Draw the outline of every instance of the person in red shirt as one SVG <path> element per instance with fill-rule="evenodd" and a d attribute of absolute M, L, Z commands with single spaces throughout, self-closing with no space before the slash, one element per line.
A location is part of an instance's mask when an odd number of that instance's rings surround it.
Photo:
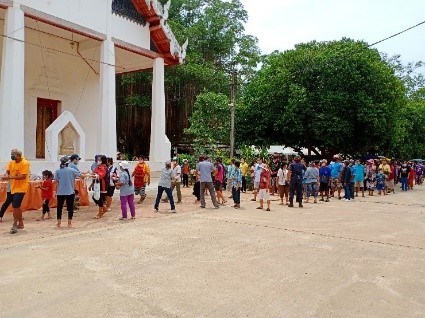
<path fill-rule="evenodd" d="M 263 163 L 261 166 L 261 170 L 259 186 L 259 191 L 258 195 L 260 202 L 260 206 L 256 208 L 259 209 L 263 209 L 263 205 L 264 201 L 267 201 L 267 207 L 266 211 L 270 211 L 270 205 L 269 190 L 271 174 L 269 169 L 267 165 Z"/>
<path fill-rule="evenodd" d="M 416 175 L 415 170 L 413 167 L 412 163 L 410 161 L 409 163 L 410 170 L 408 178 L 408 184 L 409 190 L 412 190 L 414 185 L 415 175 Z"/>
<path fill-rule="evenodd" d="M 107 161 L 107 156 L 103 155 L 98 158 L 98 159 L 96 168 L 94 170 L 96 181 L 100 183 L 100 197 L 97 203 L 98 203 L 99 210 L 97 215 L 92 218 L 97 219 L 102 217 L 107 211 L 106 203 L 106 199 L 107 191 L 109 183 L 109 178 L 108 169 L 106 165 Z"/>
<path fill-rule="evenodd" d="M 41 218 L 36 220 L 37 221 L 44 221 L 45 219 L 45 215 L 47 212 L 47 219 L 51 219 L 49 204 L 50 201 L 53 197 L 53 183 L 52 185 L 53 174 L 50 170 L 46 170 L 42 172 L 43 180 L 42 184 L 36 187 L 41 189 L 42 201 L 43 199 L 42 213 Z"/>

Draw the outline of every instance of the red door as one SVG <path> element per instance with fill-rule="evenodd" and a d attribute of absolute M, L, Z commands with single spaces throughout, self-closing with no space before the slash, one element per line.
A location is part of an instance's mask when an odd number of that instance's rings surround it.
<path fill-rule="evenodd" d="M 56 118 L 57 118 L 58 108 L 60 101 L 41 98 L 37 98 L 37 114 L 36 137 L 36 158 L 45 159 L 45 131 Z"/>

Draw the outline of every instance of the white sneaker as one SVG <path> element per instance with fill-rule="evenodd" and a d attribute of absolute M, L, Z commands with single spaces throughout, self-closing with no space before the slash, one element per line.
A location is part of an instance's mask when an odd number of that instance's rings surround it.
<path fill-rule="evenodd" d="M 176 213 L 176 210 L 171 210 L 171 213 Z"/>
<path fill-rule="evenodd" d="M 344 202 L 350 202 L 350 199 L 345 199 Z"/>

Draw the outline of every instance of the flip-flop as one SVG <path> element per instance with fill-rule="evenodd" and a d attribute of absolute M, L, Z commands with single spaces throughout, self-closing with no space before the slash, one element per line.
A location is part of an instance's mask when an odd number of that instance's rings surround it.
<path fill-rule="evenodd" d="M 255 209 L 264 209 L 262 207 L 258 207 Z"/>
<path fill-rule="evenodd" d="M 36 219 L 36 221 L 44 221 L 46 219 Z"/>
<path fill-rule="evenodd" d="M 93 217 L 93 219 L 100 219 L 101 217 L 96 215 L 96 216 Z"/>

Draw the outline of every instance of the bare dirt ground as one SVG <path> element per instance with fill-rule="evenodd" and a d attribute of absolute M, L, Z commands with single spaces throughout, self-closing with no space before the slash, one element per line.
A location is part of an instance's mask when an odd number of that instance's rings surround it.
<path fill-rule="evenodd" d="M 133 221 L 119 221 L 120 211 L 117 198 L 113 210 L 100 220 L 92 220 L 96 207 L 82 208 L 76 215 L 73 229 L 56 229 L 54 220 L 35 222 L 40 212 L 25 212 L 25 228 L 16 235 L 9 235 L 11 214 L 6 215 L 6 222 L 0 224 L 0 317 L 425 317 L 425 186 L 420 186 L 409 192 L 379 197 L 356 198 L 356 202 L 347 203 L 334 199 L 329 203 L 305 204 L 303 209 L 280 206 L 273 200 L 271 212 L 257 210 L 258 203 L 249 201 L 251 194 L 242 194 L 242 208 L 238 210 L 231 208 L 229 199 L 225 207 L 215 210 L 207 200 L 207 209 L 200 209 L 189 189 L 183 189 L 184 203 L 177 206 L 177 214 L 169 214 L 169 205 L 162 203 L 158 214 L 153 213 L 153 192 L 143 204 L 137 206 L 137 219 Z"/>

